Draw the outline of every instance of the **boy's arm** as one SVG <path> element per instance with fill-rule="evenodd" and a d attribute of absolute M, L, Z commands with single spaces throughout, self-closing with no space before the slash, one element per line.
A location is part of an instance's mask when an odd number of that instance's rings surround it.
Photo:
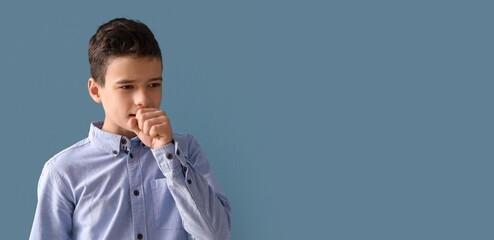
<path fill-rule="evenodd" d="M 167 179 L 167 185 L 174 199 L 182 220 L 185 230 L 191 234 L 194 238 L 199 239 L 218 240 L 229 239 L 230 229 L 230 205 L 213 176 L 206 158 L 199 145 L 191 136 L 184 139 L 184 141 L 177 141 L 173 144 L 173 137 L 171 125 L 167 115 L 163 110 L 152 108 L 142 108 L 136 111 L 136 115 L 128 120 L 127 125 L 138 137 L 144 144 L 151 148 L 154 156 L 160 169 Z M 187 157 L 180 153 L 181 147 L 186 147 L 188 151 Z M 187 146 L 179 146 L 182 143 Z"/>
<path fill-rule="evenodd" d="M 229 203 L 213 176 L 207 160 L 198 143 L 192 136 L 187 135 L 185 142 L 181 142 L 177 141 L 152 150 L 160 169 L 167 179 L 167 185 L 176 203 L 178 209 L 183 221 L 184 228 L 196 239 L 211 239 L 218 240 L 229 239 L 231 227 L 230 212 L 231 211 Z M 182 152 L 181 147 L 188 147 L 186 156 Z M 186 142 L 186 146 L 180 146 Z"/>
<path fill-rule="evenodd" d="M 53 168 L 49 160 L 44 167 L 38 183 L 38 201 L 29 240 L 62 239 L 70 239 L 70 235 L 72 230 L 72 218 L 73 206 L 65 190 L 60 177 Z"/>

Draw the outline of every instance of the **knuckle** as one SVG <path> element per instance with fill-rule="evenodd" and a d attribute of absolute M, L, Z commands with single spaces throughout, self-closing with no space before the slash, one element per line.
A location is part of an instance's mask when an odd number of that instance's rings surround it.
<path fill-rule="evenodd" d="M 152 126 L 149 131 L 150 135 L 155 136 L 156 136 L 158 131 L 157 132 L 156 126 Z"/>

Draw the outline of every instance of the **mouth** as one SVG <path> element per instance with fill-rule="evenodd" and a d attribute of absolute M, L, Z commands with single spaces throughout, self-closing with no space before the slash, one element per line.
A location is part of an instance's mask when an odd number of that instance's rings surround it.
<path fill-rule="evenodd" d="M 134 117 L 137 115 L 135 114 L 129 114 L 129 116 Z"/>

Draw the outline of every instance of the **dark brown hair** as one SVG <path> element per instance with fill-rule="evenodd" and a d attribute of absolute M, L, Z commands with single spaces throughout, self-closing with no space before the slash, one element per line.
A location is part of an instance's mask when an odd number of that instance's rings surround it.
<path fill-rule="evenodd" d="M 162 60 L 161 51 L 159 45 L 150 29 L 143 23 L 139 21 L 122 18 L 116 18 L 100 26 L 94 35 L 90 38 L 88 50 L 91 77 L 95 79 L 102 86 L 104 86 L 106 70 L 109 60 L 113 57 L 129 56 L 140 57 L 156 57 Z"/>

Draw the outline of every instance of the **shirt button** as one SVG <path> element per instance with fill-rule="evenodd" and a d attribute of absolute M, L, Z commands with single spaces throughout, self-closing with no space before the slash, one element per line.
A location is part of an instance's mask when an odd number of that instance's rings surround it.
<path fill-rule="evenodd" d="M 140 192 L 138 190 L 134 190 L 133 193 L 135 196 L 139 196 Z"/>
<path fill-rule="evenodd" d="M 127 142 L 127 140 L 123 138 L 121 140 L 121 144 L 124 144 L 124 146 Z"/>
<path fill-rule="evenodd" d="M 166 156 L 167 159 L 172 160 L 173 159 L 173 155 L 171 153 L 167 153 Z"/>
<path fill-rule="evenodd" d="M 114 151 L 113 149 L 112 154 L 117 155 L 118 153 L 115 149 Z"/>
<path fill-rule="evenodd" d="M 133 154 L 131 153 L 129 153 L 129 157 L 132 158 L 133 158 Z"/>
<path fill-rule="evenodd" d="M 187 182 L 188 184 L 192 184 L 192 180 L 190 179 L 188 179 Z"/>
<path fill-rule="evenodd" d="M 141 240 L 142 238 L 143 240 L 143 234 L 139 233 L 138 235 L 137 233 L 137 239 Z"/>

